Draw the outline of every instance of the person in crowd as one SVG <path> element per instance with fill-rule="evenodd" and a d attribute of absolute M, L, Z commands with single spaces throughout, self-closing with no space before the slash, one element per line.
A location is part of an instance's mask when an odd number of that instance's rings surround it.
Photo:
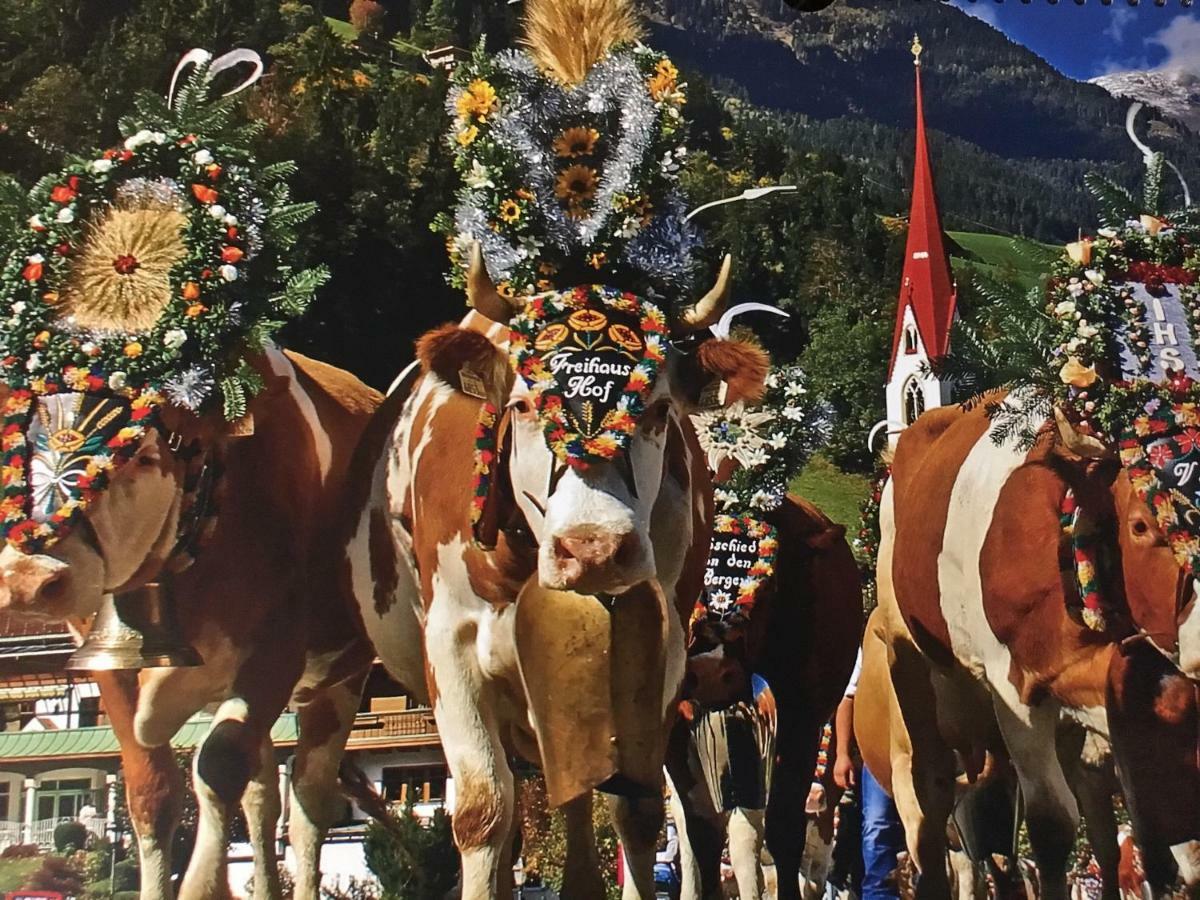
<path fill-rule="evenodd" d="M 870 773 L 865 764 L 861 766 L 861 775 L 857 775 L 851 750 L 854 737 L 853 714 L 855 697 L 862 665 L 862 652 L 860 648 L 854 669 L 836 713 L 834 731 L 836 754 L 833 773 L 835 783 L 842 789 L 857 788 L 861 803 L 863 876 L 860 897 L 864 900 L 899 900 L 899 893 L 895 878 L 899 855 L 905 848 L 904 832 L 894 802 Z"/>

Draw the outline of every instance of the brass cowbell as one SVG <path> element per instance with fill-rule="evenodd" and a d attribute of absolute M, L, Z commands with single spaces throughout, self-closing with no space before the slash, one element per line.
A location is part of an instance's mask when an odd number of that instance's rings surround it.
<path fill-rule="evenodd" d="M 140 588 L 119 595 L 105 594 L 90 631 L 83 643 L 68 660 L 65 666 L 67 670 L 103 671 L 166 667 L 188 667 L 203 664 L 199 653 L 181 638 L 177 624 L 174 605 L 165 587 L 158 583 L 149 583 Z"/>

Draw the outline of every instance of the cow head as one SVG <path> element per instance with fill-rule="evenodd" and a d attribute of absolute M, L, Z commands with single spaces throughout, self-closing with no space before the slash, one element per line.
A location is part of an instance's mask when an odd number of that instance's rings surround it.
<path fill-rule="evenodd" d="M 1172 656 L 1183 673 L 1193 679 L 1200 679 L 1200 616 L 1197 578 L 1182 567 L 1149 506 L 1138 497 L 1127 473 L 1121 472 L 1114 485 L 1126 596 L 1131 617 L 1141 632 L 1151 639 L 1160 650 Z"/>
<path fill-rule="evenodd" d="M 26 396 L 22 413 L 9 405 L 16 394 L 2 390 L 7 414 L 3 436 L 7 464 L 22 471 L 5 471 L 7 542 L 0 551 L 0 607 L 18 616 L 56 620 L 89 616 L 97 610 L 104 594 L 132 589 L 157 578 L 175 551 L 180 534 L 180 522 L 193 511 L 195 446 L 198 436 L 197 416 L 172 408 L 161 408 L 104 391 L 51 393 Z"/>
<path fill-rule="evenodd" d="M 592 594 L 619 594 L 657 574 L 651 519 L 664 479 L 684 463 L 667 455 L 672 433 L 681 437 L 688 415 L 714 383 L 731 382 L 744 393 L 760 390 L 769 366 L 764 352 L 752 346 L 696 337 L 720 317 L 730 290 L 730 261 L 726 260 L 713 290 L 671 322 L 657 304 L 610 288 L 589 286 L 512 301 L 502 298 L 492 283 L 476 247 L 468 271 L 468 294 L 475 311 L 496 322 L 512 322 L 508 364 L 515 376 L 489 389 L 502 409 L 499 447 L 509 495 L 536 539 L 538 575 L 542 587 Z M 476 377 L 493 366 L 475 363 Z M 676 480 L 685 485 L 690 480 L 684 472 Z"/>
<path fill-rule="evenodd" d="M 1111 483 L 1123 577 L 1124 596 L 1133 625 L 1161 651 L 1169 656 L 1183 673 L 1193 679 L 1200 679 L 1200 614 L 1197 596 L 1200 590 L 1196 577 L 1181 561 L 1189 555 L 1178 543 L 1179 537 L 1166 534 L 1150 504 L 1139 495 L 1129 469 L 1123 466 Z M 1104 470 L 1112 474 L 1116 461 L 1111 450 L 1092 437 L 1078 434 L 1060 414 L 1058 423 L 1063 445 L 1071 455 L 1088 460 L 1105 460 Z M 1200 535 L 1200 511 L 1196 511 L 1197 521 L 1187 529 L 1192 533 Z"/>

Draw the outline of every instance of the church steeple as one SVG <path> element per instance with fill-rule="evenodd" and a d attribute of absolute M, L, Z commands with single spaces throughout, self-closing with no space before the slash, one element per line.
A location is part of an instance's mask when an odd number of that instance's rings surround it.
<path fill-rule="evenodd" d="M 921 55 L 924 48 L 915 36 L 912 46 L 914 61 L 916 100 L 916 134 L 913 182 L 904 268 L 901 283 L 887 388 L 888 419 L 895 423 L 906 426 L 925 409 L 942 405 L 950 400 L 948 388 L 932 375 L 921 372 L 924 362 L 942 357 L 948 352 L 951 328 L 955 314 L 956 294 L 943 236 L 927 142 L 921 81 Z"/>

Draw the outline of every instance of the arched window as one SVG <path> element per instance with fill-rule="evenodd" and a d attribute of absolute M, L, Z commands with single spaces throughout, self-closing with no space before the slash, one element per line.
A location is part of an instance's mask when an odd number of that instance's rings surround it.
<path fill-rule="evenodd" d="M 921 384 L 916 378 L 910 378 L 902 392 L 904 425 L 910 425 L 925 411 L 925 401 Z"/>
<path fill-rule="evenodd" d="M 905 326 L 904 337 L 904 352 L 910 354 L 917 352 L 917 333 L 915 327 L 911 324 Z"/>

